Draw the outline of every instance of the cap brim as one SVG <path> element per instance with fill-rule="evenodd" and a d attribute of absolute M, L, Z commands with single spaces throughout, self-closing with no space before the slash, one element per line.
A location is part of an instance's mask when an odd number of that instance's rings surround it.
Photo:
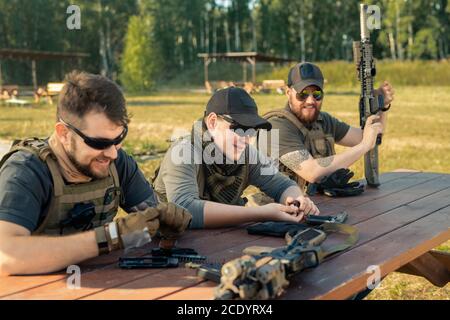
<path fill-rule="evenodd" d="M 312 85 L 319 87 L 322 91 L 323 89 L 323 83 L 318 80 L 308 79 L 310 80 L 306 80 L 298 82 L 295 84 L 291 86 L 298 92 L 302 91 L 304 89 L 309 86 L 314 86 Z"/>
<path fill-rule="evenodd" d="M 230 117 L 236 122 L 240 125 L 247 128 L 261 129 L 270 130 L 272 129 L 272 126 L 270 122 L 269 122 L 265 119 L 257 115 L 253 114 L 229 114 Z"/>

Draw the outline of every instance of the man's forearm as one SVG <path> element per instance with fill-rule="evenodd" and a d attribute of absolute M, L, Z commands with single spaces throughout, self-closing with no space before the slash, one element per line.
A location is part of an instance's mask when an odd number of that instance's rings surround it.
<path fill-rule="evenodd" d="M 286 201 L 288 197 L 293 197 L 291 198 L 296 199 L 299 197 L 303 195 L 303 193 L 299 187 L 297 186 L 291 186 L 285 190 L 280 198 L 280 204 L 286 204 Z"/>
<path fill-rule="evenodd" d="M 227 226 L 236 225 L 249 222 L 255 222 L 260 220 L 260 216 L 257 211 L 259 207 L 245 207 L 233 205 L 229 205 L 208 201 L 204 205 L 204 228 L 214 228 Z"/>
<path fill-rule="evenodd" d="M 323 177 L 331 174 L 339 169 L 349 167 L 363 156 L 367 151 L 362 144 L 359 144 L 351 148 L 350 148 L 342 153 L 334 155 L 329 157 L 316 159 L 314 160 L 316 163 L 314 175 L 316 182 L 317 182 Z"/>
<path fill-rule="evenodd" d="M 98 256 L 98 249 L 94 231 L 89 231 L 74 235 L 61 237 L 29 236 L 13 236 L 6 239 L 1 239 L 0 257 L 1 273 L 5 275 L 32 274 L 37 274 L 48 273 L 61 270 L 70 265 L 79 263 L 90 258 Z"/>

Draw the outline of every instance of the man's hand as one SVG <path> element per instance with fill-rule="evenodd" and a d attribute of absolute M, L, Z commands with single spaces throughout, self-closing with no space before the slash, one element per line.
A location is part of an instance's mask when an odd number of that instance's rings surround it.
<path fill-rule="evenodd" d="M 393 88 L 388 81 L 384 81 L 382 85 L 377 90 L 378 94 L 383 95 L 384 97 L 384 107 L 386 107 L 390 104 L 391 104 L 394 99 L 394 94 L 395 92 Z"/>
<path fill-rule="evenodd" d="M 151 241 L 151 239 L 157 232 L 160 226 L 159 218 L 161 213 L 157 208 L 147 208 L 147 209 L 133 213 L 115 220 L 115 223 L 117 227 L 118 245 L 121 249 L 125 248 L 126 249 L 134 247 L 139 247 Z M 116 245 L 114 242 L 114 222 L 109 224 L 107 233 L 109 232 L 113 250 Z"/>
<path fill-rule="evenodd" d="M 298 222 L 302 221 L 303 217 L 304 217 L 304 213 L 299 210 L 299 208 L 293 205 L 287 206 L 289 205 L 284 205 L 277 203 L 270 203 L 265 205 L 258 207 L 258 209 L 260 216 L 258 220 L 263 221 L 279 221 Z"/>
<path fill-rule="evenodd" d="M 302 195 L 295 199 L 291 197 L 287 197 L 286 201 L 286 205 L 293 207 L 298 208 L 298 210 L 304 214 L 309 215 L 317 215 L 321 212 L 319 210 L 312 200 L 308 197 Z"/>
<path fill-rule="evenodd" d="M 157 208 L 160 213 L 160 231 L 162 236 L 166 238 L 177 238 L 180 234 L 186 230 L 192 220 L 192 216 L 187 210 L 172 203 L 161 203 Z"/>
<path fill-rule="evenodd" d="M 364 147 L 367 152 L 375 147 L 378 134 L 382 134 L 383 132 L 383 126 L 381 122 L 379 122 L 380 120 L 380 116 L 376 115 L 372 115 L 367 118 L 363 133 L 363 138 L 361 143 Z"/>

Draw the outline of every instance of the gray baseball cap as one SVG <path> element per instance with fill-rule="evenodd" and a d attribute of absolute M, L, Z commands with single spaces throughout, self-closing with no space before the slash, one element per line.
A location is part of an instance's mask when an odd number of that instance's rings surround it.
<path fill-rule="evenodd" d="M 311 63 L 307 62 L 303 62 L 296 65 L 290 69 L 287 83 L 288 87 L 292 87 L 298 92 L 309 86 L 314 85 L 318 87 L 323 91 L 324 82 L 324 78 L 322 73 L 319 67 Z"/>

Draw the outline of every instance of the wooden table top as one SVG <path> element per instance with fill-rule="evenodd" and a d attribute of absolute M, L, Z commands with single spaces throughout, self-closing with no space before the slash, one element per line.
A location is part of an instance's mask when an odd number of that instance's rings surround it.
<path fill-rule="evenodd" d="M 344 299 L 366 288 L 367 278 L 374 275 L 366 270 L 372 264 L 380 267 L 381 277 L 416 259 L 442 243 L 450 239 L 450 175 L 444 174 L 413 172 L 393 172 L 380 175 L 381 185 L 378 189 L 369 188 L 360 196 L 346 198 L 312 197 L 323 214 L 333 214 L 346 209 L 349 216 L 347 223 L 356 226 L 359 231 L 359 239 L 356 245 L 344 252 L 331 257 L 314 269 L 304 271 L 291 279 L 289 287 L 280 299 Z M 123 251 L 114 253 L 92 259 L 81 264 L 81 288 L 72 289 L 67 286 L 67 278 L 72 276 L 64 271 L 50 275 L 36 276 L 17 276 L 0 278 L 0 299 L 212 299 L 215 283 L 198 278 L 195 271 L 183 267 L 167 269 L 145 269 L 123 270 L 118 267 L 117 262 Z M 255 245 L 274 246 L 284 245 L 284 239 L 277 238 L 248 235 L 244 226 L 233 228 L 189 231 L 179 240 L 179 247 L 193 248 L 210 260 L 223 262 L 240 256 L 244 248 Z M 149 253 L 150 246 L 133 251 L 132 255 L 144 255 Z"/>

